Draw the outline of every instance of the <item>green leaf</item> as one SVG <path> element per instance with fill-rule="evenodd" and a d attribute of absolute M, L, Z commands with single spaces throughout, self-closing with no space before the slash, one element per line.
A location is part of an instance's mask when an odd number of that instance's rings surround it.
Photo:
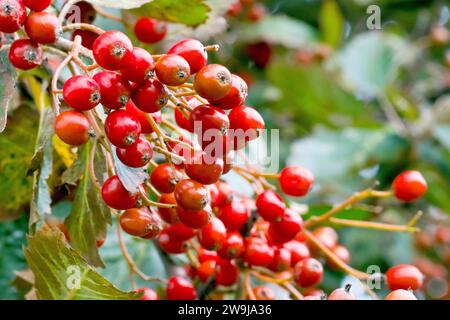
<path fill-rule="evenodd" d="M 74 165 L 81 169 L 83 173 L 81 177 L 80 183 L 77 188 L 71 212 L 65 221 L 70 237 L 72 246 L 79 251 L 88 262 L 95 266 L 105 267 L 98 252 L 96 241 L 98 239 L 105 239 L 108 225 L 111 224 L 111 213 L 108 207 L 104 203 L 99 192 L 91 179 L 89 172 L 89 168 L 90 154 L 94 144 L 91 141 L 80 150 L 78 159 Z M 95 149 L 94 168 L 103 173 L 101 169 L 104 164 L 104 158 L 99 148 Z M 81 162 L 82 166 L 77 165 Z M 98 174 L 97 177 L 102 177 Z"/>
<path fill-rule="evenodd" d="M 32 192 L 33 178 L 26 175 L 33 157 L 38 127 L 38 113 L 27 107 L 21 107 L 13 112 L 10 116 L 9 124 L 5 131 L 0 136 L 0 219 L 5 219 L 12 218 L 22 213 L 23 207 L 30 201 Z"/>
<path fill-rule="evenodd" d="M 151 17 L 156 19 L 175 23 L 179 23 L 195 27 L 203 23 L 207 20 L 210 9 L 204 0 L 155 0 L 149 3 L 148 3 L 137 9 L 131 11 L 134 15 L 139 16 Z"/>
<path fill-rule="evenodd" d="M 338 4 L 335 0 L 325 0 L 322 5 L 319 15 L 319 21 L 320 27 L 324 41 L 334 47 L 338 47 L 340 44 L 343 36 L 344 28 L 345 21 Z"/>
<path fill-rule="evenodd" d="M 138 298 L 138 294 L 134 293 L 127 293 L 120 290 L 115 287 L 98 273 L 80 256 L 78 252 L 71 248 L 66 244 L 64 236 L 60 231 L 52 230 L 46 228 L 39 231 L 33 236 L 28 236 L 28 246 L 25 250 L 27 261 L 35 277 L 35 284 L 38 299 L 49 300 L 130 300 Z"/>
<path fill-rule="evenodd" d="M 350 209 L 342 210 L 333 217 L 344 219 L 357 220 L 366 220 L 372 215 L 369 211 L 361 209 L 352 208 Z M 318 216 L 323 214 L 330 210 L 333 207 L 329 206 L 319 205 L 315 205 L 313 206 L 309 206 L 308 211 L 301 217 L 306 220 L 314 216 Z"/>
<path fill-rule="evenodd" d="M 148 180 L 149 176 L 148 172 L 146 168 L 132 168 L 125 165 L 119 160 L 115 151 L 117 149 L 113 146 L 111 146 L 112 150 L 113 150 L 112 154 L 113 156 L 116 173 L 126 189 L 130 192 L 135 194 L 139 191 L 139 187 L 147 180 Z"/>
<path fill-rule="evenodd" d="M 137 8 L 145 4 L 154 1 L 152 0 L 86 0 L 87 2 L 104 7 L 113 8 L 128 9 Z"/>
<path fill-rule="evenodd" d="M 8 109 L 13 97 L 14 93 L 16 90 L 15 86 L 17 79 L 17 75 L 15 69 L 10 64 L 5 50 L 0 53 L 0 133 L 3 132 L 6 126 Z"/>
<path fill-rule="evenodd" d="M 433 135 L 446 149 L 450 151 L 450 125 L 446 125 L 442 124 L 443 125 L 438 125 L 434 127 L 433 127 L 432 131 Z"/>

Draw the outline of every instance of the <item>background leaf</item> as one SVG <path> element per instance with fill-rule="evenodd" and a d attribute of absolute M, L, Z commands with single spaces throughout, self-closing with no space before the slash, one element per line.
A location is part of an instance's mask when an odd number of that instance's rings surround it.
<path fill-rule="evenodd" d="M 338 4 L 335 0 L 325 0 L 322 5 L 319 15 L 319 19 L 320 27 L 324 41 L 334 47 L 338 47 L 341 42 L 343 36 L 344 30 L 344 25 L 345 21 Z"/>
<path fill-rule="evenodd" d="M 7 114 L 10 103 L 14 95 L 17 78 L 17 74 L 15 68 L 13 68 L 9 62 L 6 51 L 2 51 L 0 54 L 0 133 L 3 132 L 6 126 L 7 118 Z"/>
<path fill-rule="evenodd" d="M 113 8 L 128 9 L 137 8 L 143 5 L 152 1 L 154 0 L 86 0 L 87 2 L 104 7 Z"/>

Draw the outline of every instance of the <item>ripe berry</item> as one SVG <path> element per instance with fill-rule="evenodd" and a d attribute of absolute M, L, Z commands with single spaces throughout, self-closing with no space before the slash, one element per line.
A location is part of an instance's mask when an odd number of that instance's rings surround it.
<path fill-rule="evenodd" d="M 207 155 L 203 152 L 197 152 L 195 155 L 187 157 L 185 164 L 185 171 L 188 176 L 192 179 L 205 185 L 209 185 L 217 182 L 220 178 L 222 174 L 223 168 L 223 160 L 214 158 Z"/>
<path fill-rule="evenodd" d="M 208 250 L 218 250 L 222 245 L 225 240 L 227 231 L 222 221 L 215 217 L 210 220 L 209 224 L 201 229 L 198 236 L 200 244 L 202 245 L 202 247 Z"/>
<path fill-rule="evenodd" d="M 143 17 L 144 18 L 139 18 L 134 27 L 134 32 L 139 41 L 148 44 L 152 44 L 161 41 L 165 36 L 167 32 L 167 24 L 164 22 L 156 20 L 151 18 Z"/>
<path fill-rule="evenodd" d="M 348 264 L 350 261 L 350 253 L 348 249 L 344 246 L 340 245 L 338 245 L 333 248 L 332 247 L 332 251 L 339 259 Z M 338 267 L 332 260 L 328 260 L 327 262 L 330 268 L 333 269 L 338 269 Z"/>
<path fill-rule="evenodd" d="M 269 222 L 273 222 L 281 220 L 285 213 L 286 206 L 284 202 L 280 196 L 275 192 L 271 190 L 267 190 L 260 194 L 258 196 L 256 200 L 256 205 L 259 215 L 264 219 Z"/>
<path fill-rule="evenodd" d="M 200 229 L 206 226 L 210 221 L 213 214 L 211 208 L 208 206 L 202 209 L 198 210 L 187 210 L 179 206 L 177 208 L 177 213 L 178 217 L 183 224 L 190 228 L 195 229 Z"/>
<path fill-rule="evenodd" d="M 256 67 L 263 69 L 267 66 L 271 59 L 272 55 L 272 49 L 270 45 L 266 42 L 262 41 L 263 42 L 260 42 L 248 45 L 246 49 L 247 54 L 251 60 L 255 63 Z"/>
<path fill-rule="evenodd" d="M 323 274 L 323 267 L 321 263 L 317 260 L 313 258 L 309 258 L 301 261 L 296 264 L 294 268 L 294 276 L 295 280 L 299 286 L 304 287 L 309 287 L 318 284 L 322 280 Z"/>
<path fill-rule="evenodd" d="M 231 74 L 228 69 L 221 65 L 216 64 L 212 64 L 204 67 L 197 73 L 194 79 L 194 87 L 196 92 L 202 97 L 209 100 L 217 100 L 222 98 L 226 96 L 230 91 L 232 87 L 231 80 Z"/>
<path fill-rule="evenodd" d="M 409 290 L 399 289 L 391 292 L 386 296 L 385 300 L 417 300 L 417 299 L 414 294 Z"/>
<path fill-rule="evenodd" d="M 108 138 L 111 143 L 115 146 L 119 148 L 127 148 L 133 145 L 138 139 L 141 133 L 141 128 L 139 123 L 137 119 L 131 114 L 123 110 L 116 110 L 108 115 L 105 121 L 105 131 Z"/>
<path fill-rule="evenodd" d="M 423 284 L 424 276 L 416 266 L 403 264 L 392 267 L 386 272 L 386 281 L 388 286 L 390 290 L 404 289 L 405 290 L 411 289 L 412 290 L 417 290 L 421 288 Z"/>
<path fill-rule="evenodd" d="M 102 188 L 102 195 L 103 199 L 108 206 L 114 209 L 119 210 L 125 210 L 130 209 L 135 206 L 138 199 L 138 195 L 133 195 L 125 188 L 117 175 L 115 175 L 106 180 Z"/>
<path fill-rule="evenodd" d="M 312 186 L 314 182 L 314 177 L 312 173 L 308 170 L 299 166 L 290 166 L 285 168 L 281 171 L 279 180 L 280 186 L 284 193 L 291 196 L 298 197 L 304 196 L 308 193 Z"/>
<path fill-rule="evenodd" d="M 200 263 L 203 263 L 205 261 L 210 261 L 208 260 L 217 261 L 215 262 L 219 261 L 219 258 L 217 252 L 204 249 L 205 248 L 200 247 L 198 251 L 198 259 Z"/>
<path fill-rule="evenodd" d="M 99 104 L 101 96 L 100 95 L 100 89 L 96 81 L 86 76 L 82 75 L 75 75 L 67 80 L 64 84 L 63 89 L 63 96 L 66 103 L 73 108 L 82 111 L 86 111 L 92 109 Z"/>
<path fill-rule="evenodd" d="M 151 177 L 151 182 L 154 187 L 160 192 L 169 194 L 174 192 L 176 186 L 182 178 L 181 172 L 167 163 L 164 163 L 155 168 L 152 172 Z"/>
<path fill-rule="evenodd" d="M 182 112 L 177 108 L 175 108 L 174 111 L 174 115 L 175 121 L 179 127 L 180 127 L 183 129 L 193 133 L 194 131 L 189 118 L 186 118 Z"/>
<path fill-rule="evenodd" d="M 90 123 L 87 117 L 82 113 L 78 111 L 71 110 L 60 113 L 55 121 L 55 132 L 62 141 L 70 145 L 77 146 L 83 145 L 88 141 L 89 137 L 89 133 Z"/>
<path fill-rule="evenodd" d="M 257 300 L 265 301 L 266 300 L 275 300 L 276 298 L 276 296 L 273 290 L 270 288 L 266 286 L 258 286 L 254 288 L 253 287 L 253 292 Z"/>
<path fill-rule="evenodd" d="M 159 81 L 167 85 L 172 86 L 178 86 L 184 83 L 189 80 L 191 73 L 189 65 L 185 59 L 178 55 L 172 54 L 167 54 L 159 58 L 155 66 L 155 70 Z"/>
<path fill-rule="evenodd" d="M 244 257 L 244 261 L 250 265 L 255 266 L 267 266 L 271 264 L 274 258 L 274 250 L 265 242 L 261 239 L 257 238 L 251 238 L 246 240 L 246 248 Z"/>
<path fill-rule="evenodd" d="M 340 288 L 336 289 L 329 295 L 327 300 L 356 300 L 356 299 L 355 295 L 351 292 L 351 286 L 352 285 L 348 284 L 344 287 L 346 288 Z"/>
<path fill-rule="evenodd" d="M 158 295 L 154 290 L 150 288 L 145 287 L 137 290 L 135 291 L 138 292 L 143 293 L 143 295 L 140 299 L 141 301 L 152 300 L 159 300 L 159 296 Z"/>
<path fill-rule="evenodd" d="M 212 208 L 219 207 L 223 207 L 231 203 L 234 197 L 234 191 L 232 187 L 227 183 L 223 181 L 219 181 L 213 185 L 210 186 L 211 204 Z"/>
<path fill-rule="evenodd" d="M 52 2 L 52 0 L 23 0 L 24 5 L 30 9 L 34 11 L 42 11 L 48 8 Z"/>
<path fill-rule="evenodd" d="M 239 258 L 245 251 L 243 238 L 239 232 L 232 231 L 227 233 L 225 239 L 222 244 L 221 248 L 219 249 L 218 253 L 222 259 L 232 259 Z"/>
<path fill-rule="evenodd" d="M 94 75 L 93 79 L 96 81 L 100 89 L 101 99 L 100 101 L 102 105 L 110 109 L 119 109 L 125 106 L 130 99 L 131 91 L 131 87 L 128 81 L 124 79 L 121 75 L 115 72 L 109 71 L 103 71 Z"/>
<path fill-rule="evenodd" d="M 146 50 L 142 48 L 136 47 L 133 50 L 132 55 L 128 62 L 121 70 L 122 75 L 129 81 L 136 83 L 143 84 L 147 80 L 153 77 L 153 72 L 155 67 L 155 63 L 151 54 Z"/>
<path fill-rule="evenodd" d="M 268 267 L 271 270 L 275 272 L 281 272 L 290 269 L 291 265 L 291 258 L 292 254 L 291 253 L 288 249 L 281 247 L 274 249 L 274 257 L 272 261 Z"/>
<path fill-rule="evenodd" d="M 200 265 L 197 270 L 197 276 L 199 277 L 200 281 L 205 282 L 207 281 L 214 275 L 216 266 L 216 261 L 210 260 L 209 260 L 200 264 Z"/>
<path fill-rule="evenodd" d="M 313 234 L 317 239 L 320 242 L 326 247 L 330 249 L 332 249 L 338 245 L 338 235 L 336 231 L 333 228 L 329 227 L 320 227 L 313 231 Z"/>
<path fill-rule="evenodd" d="M 177 201 L 178 205 L 187 210 L 201 210 L 210 202 L 208 189 L 200 183 L 190 179 L 185 179 L 178 183 L 175 187 L 174 193 Z"/>
<path fill-rule="evenodd" d="M 141 126 L 141 133 L 144 134 L 149 134 L 153 132 L 153 129 L 149 122 L 146 114 L 135 106 L 132 100 L 129 100 L 126 106 L 126 111 L 133 115 L 139 122 Z M 162 122 L 162 116 L 161 112 L 158 112 L 154 113 L 149 114 L 158 125 Z"/>
<path fill-rule="evenodd" d="M 19 30 L 24 23 L 26 19 L 27 15 L 25 7 L 22 0 L 2 0 L 0 3 L 0 31 L 7 33 L 13 33 Z"/>
<path fill-rule="evenodd" d="M 180 56 L 186 60 L 189 64 L 191 73 L 194 74 L 204 67 L 205 67 L 207 63 L 208 55 L 202 43 L 194 39 L 189 38 L 180 41 L 174 45 L 168 50 L 168 54 L 175 54 Z"/>
<path fill-rule="evenodd" d="M 20 39 L 14 41 L 11 45 L 9 53 L 9 59 L 12 65 L 17 68 L 23 70 L 28 70 L 32 69 L 36 67 L 42 63 L 43 56 L 43 52 L 41 47 L 37 44 L 28 39 Z"/>
<path fill-rule="evenodd" d="M 195 237 L 197 234 L 196 230 L 193 229 L 188 227 L 181 223 L 178 223 L 167 226 L 166 230 L 170 237 L 177 241 L 186 241 L 191 239 Z"/>
<path fill-rule="evenodd" d="M 96 61 L 102 68 L 109 70 L 118 70 L 124 68 L 132 57 L 133 46 L 130 39 L 123 33 L 119 31 L 112 30 L 104 33 L 98 37 L 93 46 L 93 54 Z"/>
<path fill-rule="evenodd" d="M 96 17 L 96 11 L 92 4 L 86 1 L 79 1 L 71 6 L 66 16 L 65 15 L 65 20 L 67 24 L 76 23 L 83 23 L 92 24 Z"/>
<path fill-rule="evenodd" d="M 207 130 L 218 130 L 224 136 L 230 126 L 230 122 L 227 116 L 224 111 L 220 109 L 210 105 L 200 105 L 191 112 L 190 117 L 191 126 L 197 134 L 201 136 L 205 133 L 208 134 Z"/>
<path fill-rule="evenodd" d="M 55 15 L 45 12 L 32 12 L 27 18 L 25 22 L 25 29 L 27 34 L 31 40 L 37 43 L 50 44 L 56 42 L 57 38 L 61 33 L 60 24 L 58 19 Z"/>
<path fill-rule="evenodd" d="M 299 214 L 294 210 L 288 208 L 285 211 L 284 215 L 280 221 L 275 222 L 271 224 L 271 227 L 276 234 L 284 240 L 281 242 L 286 242 L 292 240 L 302 229 L 303 225 L 303 221 Z"/>
<path fill-rule="evenodd" d="M 233 148 L 236 150 L 241 149 L 248 142 L 256 139 L 261 135 L 261 131 L 265 129 L 265 124 L 264 120 L 260 114 L 254 108 L 243 106 L 239 106 L 232 109 L 228 116 L 230 121 L 230 129 L 234 129 L 233 133 L 234 143 Z"/>
<path fill-rule="evenodd" d="M 169 224 L 175 224 L 179 222 L 178 216 L 176 210 L 176 208 L 158 208 L 158 211 L 163 220 Z M 175 197 L 173 193 L 162 193 L 158 201 L 159 202 L 165 204 L 171 204 L 176 206 L 176 201 Z"/>
<path fill-rule="evenodd" d="M 168 300 L 195 300 L 197 297 L 196 292 L 191 282 L 183 278 L 179 277 L 170 277 L 166 290 L 166 295 Z"/>
<path fill-rule="evenodd" d="M 226 286 L 230 286 L 234 284 L 238 281 L 239 275 L 239 270 L 235 262 L 228 260 L 221 260 L 217 262 L 216 267 L 215 273 L 216 279 L 215 277 L 216 283 L 217 285 Z"/>
<path fill-rule="evenodd" d="M 149 141 L 143 137 L 139 137 L 138 141 L 129 147 L 125 149 L 119 149 L 121 148 L 116 149 L 117 156 L 121 161 L 123 163 L 129 167 L 136 168 L 143 167 L 149 163 L 152 158 L 153 154 L 153 149 Z"/>
<path fill-rule="evenodd" d="M 185 242 L 176 240 L 168 234 L 167 230 L 163 230 L 160 234 L 158 238 L 158 243 L 161 248 L 161 249 L 170 254 L 180 254 L 186 251 L 186 246 Z"/>
<path fill-rule="evenodd" d="M 120 224 L 123 230 L 129 234 L 134 236 L 141 237 L 147 236 L 151 235 L 153 237 L 159 234 L 162 229 L 162 224 L 160 219 L 158 215 L 146 208 L 133 208 L 125 211 L 120 217 Z"/>
<path fill-rule="evenodd" d="M 250 216 L 250 212 L 245 202 L 239 199 L 235 199 L 229 204 L 219 209 L 219 217 L 229 231 L 238 231 L 242 229 L 242 228 L 247 222 Z"/>
<path fill-rule="evenodd" d="M 393 190 L 396 197 L 400 200 L 407 202 L 413 201 L 418 199 L 422 197 L 426 193 L 427 189 L 427 184 L 424 178 L 421 173 L 417 171 L 410 170 L 402 173 L 396 177 L 392 185 Z"/>
<path fill-rule="evenodd" d="M 76 36 L 80 36 L 82 39 L 81 43 L 83 47 L 85 47 L 90 50 L 92 50 L 94 42 L 95 42 L 98 37 L 98 34 L 94 32 L 88 30 L 84 30 L 78 29 L 73 32 L 72 36 L 72 40 L 74 40 Z"/>
<path fill-rule="evenodd" d="M 169 95 L 166 87 L 156 80 L 148 80 L 140 86 L 134 89 L 132 95 L 132 99 L 135 105 L 142 111 L 149 113 L 154 113 L 159 111 L 167 104 Z"/>
<path fill-rule="evenodd" d="M 233 74 L 231 79 L 232 85 L 230 92 L 224 97 L 218 100 L 211 101 L 212 104 L 225 110 L 232 109 L 239 106 L 243 105 L 248 95 L 248 87 L 244 80 L 238 76 Z"/>

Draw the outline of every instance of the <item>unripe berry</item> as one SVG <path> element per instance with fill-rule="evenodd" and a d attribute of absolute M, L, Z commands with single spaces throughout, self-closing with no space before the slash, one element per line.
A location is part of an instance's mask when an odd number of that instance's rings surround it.
<path fill-rule="evenodd" d="M 217 100 L 211 101 L 212 104 L 225 110 L 232 109 L 239 106 L 243 105 L 248 95 L 248 87 L 243 79 L 236 75 L 232 74 L 231 82 L 232 84 L 231 90 L 229 92 L 226 96 L 222 98 Z"/>

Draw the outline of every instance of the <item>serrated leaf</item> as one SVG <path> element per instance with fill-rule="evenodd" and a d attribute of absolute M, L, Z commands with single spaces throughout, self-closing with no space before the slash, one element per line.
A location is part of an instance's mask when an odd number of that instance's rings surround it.
<path fill-rule="evenodd" d="M 334 47 L 338 47 L 341 42 L 343 35 L 344 29 L 344 25 L 345 21 L 338 4 L 335 0 L 325 0 L 322 5 L 320 10 L 319 17 L 319 21 L 320 27 L 324 41 Z"/>
<path fill-rule="evenodd" d="M 0 53 L 0 133 L 4 131 L 7 121 L 7 115 L 9 106 L 12 99 L 15 91 L 15 87 L 17 79 L 17 75 L 15 69 L 10 64 L 5 50 Z"/>
<path fill-rule="evenodd" d="M 72 246 L 79 251 L 88 262 L 95 266 L 105 267 L 98 252 L 96 240 L 106 238 L 107 228 L 111 223 L 111 213 L 109 209 L 102 200 L 100 193 L 91 179 L 89 172 L 90 153 L 94 144 L 90 141 L 80 150 L 79 159 L 75 164 L 80 163 L 77 169 L 81 170 L 83 173 L 81 177 L 80 183 L 77 188 L 71 212 L 65 221 L 70 237 Z M 99 148 L 96 148 L 95 162 L 94 167 L 99 169 L 100 164 L 104 159 Z"/>
<path fill-rule="evenodd" d="M 175 23 L 179 23 L 194 27 L 198 26 L 207 20 L 210 9 L 204 0 L 155 0 L 149 3 L 148 3 L 137 9 L 132 10 L 132 13 L 137 16 L 151 17 L 156 19 Z"/>
<path fill-rule="evenodd" d="M 88 2 L 99 6 L 111 8 L 128 9 L 138 8 L 139 7 L 145 4 L 154 1 L 152 0 L 85 0 Z"/>
<path fill-rule="evenodd" d="M 127 293 L 120 290 L 115 287 L 103 277 L 99 274 L 82 258 L 78 252 L 68 246 L 63 235 L 60 231 L 45 228 L 37 232 L 35 236 L 29 236 L 28 241 L 28 246 L 25 250 L 25 254 L 29 265 L 35 277 L 35 283 L 37 298 L 43 300 L 132 300 L 137 299 L 138 294 L 134 293 Z"/>

